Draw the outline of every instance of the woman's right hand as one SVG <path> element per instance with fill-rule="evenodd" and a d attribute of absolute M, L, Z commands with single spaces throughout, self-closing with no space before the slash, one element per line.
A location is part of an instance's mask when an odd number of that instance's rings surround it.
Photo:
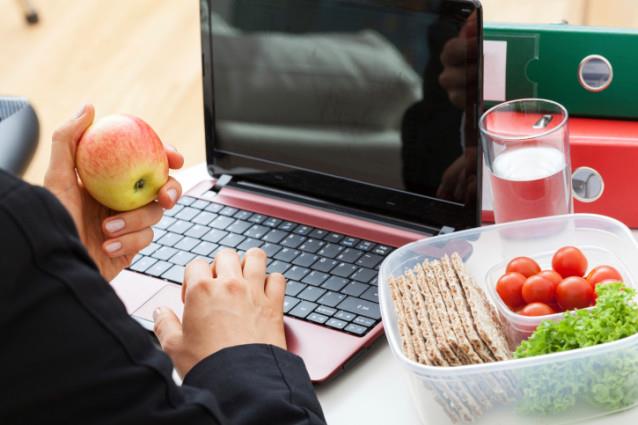
<path fill-rule="evenodd" d="M 210 267 L 205 260 L 196 260 L 187 265 L 182 291 L 184 306 L 182 323 L 168 307 L 160 307 L 154 312 L 155 332 L 163 349 L 172 360 L 177 372 L 183 377 L 196 364 L 217 351 L 233 346 L 256 343 L 273 345 L 286 349 L 283 315 L 283 307 L 286 282 L 284 276 L 278 273 L 266 274 L 266 255 L 261 249 L 253 248 L 247 251 L 242 262 L 235 251 L 228 249 L 221 251 Z"/>

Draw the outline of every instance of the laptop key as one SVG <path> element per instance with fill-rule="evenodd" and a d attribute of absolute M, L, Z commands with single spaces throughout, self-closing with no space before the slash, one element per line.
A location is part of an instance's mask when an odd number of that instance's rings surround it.
<path fill-rule="evenodd" d="M 314 310 L 317 304 L 307 301 L 302 301 L 292 309 L 287 313 L 291 316 L 299 318 L 304 319 Z"/>
<path fill-rule="evenodd" d="M 315 310 L 315 312 L 326 316 L 333 316 L 337 311 L 336 309 L 325 306 L 319 305 Z"/>
<path fill-rule="evenodd" d="M 297 224 L 289 221 L 284 221 L 279 224 L 278 229 L 281 230 L 290 232 L 294 230 L 297 226 Z"/>
<path fill-rule="evenodd" d="M 171 247 L 163 246 L 156 251 L 151 255 L 155 258 L 162 260 L 167 260 L 173 256 L 177 253 L 177 250 Z"/>
<path fill-rule="evenodd" d="M 285 293 L 289 296 L 295 296 L 299 294 L 300 292 L 306 288 L 306 285 L 302 283 L 295 281 L 288 281 L 286 287 Z"/>
<path fill-rule="evenodd" d="M 313 286 L 319 286 L 330 276 L 325 273 L 317 271 L 311 271 L 310 273 L 306 275 L 302 282 Z"/>
<path fill-rule="evenodd" d="M 334 316 L 335 318 L 348 322 L 352 321 L 356 316 L 355 314 L 349 312 L 343 311 L 338 311 Z"/>
<path fill-rule="evenodd" d="M 303 251 L 311 253 L 315 253 L 324 246 L 326 245 L 326 243 L 322 241 L 315 239 L 307 239 L 303 244 L 299 246 L 299 249 Z"/>
<path fill-rule="evenodd" d="M 277 260 L 275 261 L 274 261 L 267 267 L 268 273 L 285 273 L 290 267 L 290 265 L 291 264 Z"/>
<path fill-rule="evenodd" d="M 242 243 L 237 246 L 237 249 L 246 251 L 251 248 L 258 248 L 262 246 L 263 242 L 259 240 L 251 238 L 246 238 Z"/>
<path fill-rule="evenodd" d="M 335 307 L 347 297 L 345 295 L 329 291 L 316 301 L 320 304 L 331 307 Z"/>
<path fill-rule="evenodd" d="M 262 225 L 255 224 L 243 233 L 245 236 L 257 239 L 262 239 L 265 234 L 271 229 L 267 227 Z"/>
<path fill-rule="evenodd" d="M 138 272 L 144 272 L 154 264 L 157 260 L 153 258 L 149 257 L 142 257 L 134 263 L 130 268 L 132 270 Z"/>
<path fill-rule="evenodd" d="M 212 202 L 213 203 L 209 203 L 206 207 L 205 210 L 212 213 L 218 213 L 225 207 L 221 204 Z"/>
<path fill-rule="evenodd" d="M 337 267 L 333 269 L 331 273 L 334 275 L 341 277 L 346 278 L 353 274 L 357 269 L 357 267 L 351 264 L 345 263 L 340 263 Z"/>
<path fill-rule="evenodd" d="M 371 251 L 375 254 L 383 256 L 387 256 L 393 249 L 387 246 L 382 245 L 378 245 Z"/>
<path fill-rule="evenodd" d="M 175 222 L 176 220 L 177 219 L 167 216 L 163 216 L 160 221 L 156 225 L 155 223 L 155 227 L 161 229 L 165 229 Z"/>
<path fill-rule="evenodd" d="M 171 267 L 173 266 L 173 264 L 166 262 L 162 261 L 158 261 L 144 272 L 147 274 L 156 277 L 160 277 L 163 273 Z"/>
<path fill-rule="evenodd" d="M 303 290 L 297 297 L 303 300 L 314 302 L 323 295 L 326 291 L 322 289 L 313 286 L 309 286 Z"/>
<path fill-rule="evenodd" d="M 375 244 L 375 243 L 368 241 L 362 241 L 355 247 L 358 249 L 367 252 L 371 251 L 374 248 Z"/>
<path fill-rule="evenodd" d="M 357 265 L 371 269 L 375 268 L 376 266 L 382 262 L 383 258 L 384 257 L 374 254 L 366 253 L 356 261 Z"/>
<path fill-rule="evenodd" d="M 284 248 L 276 254 L 273 258 L 283 261 L 288 262 L 292 262 L 292 260 L 296 258 L 300 253 L 300 251 L 290 248 Z"/>
<path fill-rule="evenodd" d="M 201 241 L 192 251 L 194 253 L 203 256 L 207 256 L 213 252 L 218 246 L 217 244 L 205 241 Z"/>
<path fill-rule="evenodd" d="M 179 220 L 179 219 L 170 225 L 170 231 L 174 233 L 183 234 L 189 229 L 193 226 L 193 224 L 187 221 Z"/>
<path fill-rule="evenodd" d="M 326 236 L 325 236 L 323 240 L 329 243 L 339 243 L 344 237 L 344 236 L 337 233 L 330 233 Z"/>
<path fill-rule="evenodd" d="M 319 239 L 320 240 L 324 238 L 328 233 L 326 230 L 318 229 L 313 229 L 308 235 L 308 237 L 315 239 Z"/>
<path fill-rule="evenodd" d="M 349 324 L 341 320 L 334 318 L 330 318 L 325 324 L 330 327 L 340 330 L 341 330 L 346 326 Z"/>
<path fill-rule="evenodd" d="M 246 221 L 240 220 L 236 220 L 236 221 L 226 228 L 225 230 L 235 233 L 240 234 L 244 234 L 245 231 L 253 225 L 253 224 Z"/>
<path fill-rule="evenodd" d="M 373 279 L 368 282 L 368 284 L 376 286 L 378 285 L 378 273 Z"/>
<path fill-rule="evenodd" d="M 244 221 L 248 221 L 252 215 L 252 213 L 247 211 L 241 210 L 239 210 L 234 216 L 236 219 Z"/>
<path fill-rule="evenodd" d="M 224 230 L 228 228 L 235 220 L 232 218 L 224 216 L 216 216 L 218 217 L 208 224 L 209 227 L 216 229 Z"/>
<path fill-rule="evenodd" d="M 284 274 L 287 279 L 292 280 L 300 281 L 301 280 L 311 271 L 307 269 L 302 267 L 297 266 L 293 266 L 287 270 Z"/>
<path fill-rule="evenodd" d="M 339 264 L 339 262 L 335 260 L 323 258 L 321 258 L 311 266 L 311 269 L 326 273 L 328 273 L 329 272 Z"/>
<path fill-rule="evenodd" d="M 362 315 L 376 320 L 380 319 L 380 312 L 378 304 L 374 303 L 354 297 L 348 296 L 345 300 L 338 305 L 338 308 L 358 315 Z"/>
<path fill-rule="evenodd" d="M 174 216 L 174 217 L 182 220 L 189 221 L 193 218 L 200 213 L 200 210 L 193 208 L 189 207 L 185 207 Z"/>
<path fill-rule="evenodd" d="M 193 237 L 194 238 L 199 239 L 211 229 L 206 226 L 196 224 L 191 227 L 185 232 L 184 233 L 185 236 Z"/>
<path fill-rule="evenodd" d="M 312 227 L 304 225 L 300 225 L 296 227 L 293 232 L 294 233 L 298 235 L 305 236 L 309 234 L 313 229 Z"/>
<path fill-rule="evenodd" d="M 280 244 L 286 247 L 293 248 L 298 248 L 303 242 L 307 239 L 303 236 L 295 234 L 291 234 L 285 238 Z"/>
<path fill-rule="evenodd" d="M 268 257 L 272 257 L 282 250 L 282 247 L 276 244 L 270 243 L 264 243 L 261 247 L 261 248 L 265 253 Z"/>
<path fill-rule="evenodd" d="M 341 290 L 342 288 L 348 284 L 349 280 L 339 277 L 335 276 L 331 276 L 330 278 L 321 285 L 322 288 L 337 292 Z"/>
<path fill-rule="evenodd" d="M 235 248 L 245 239 L 246 239 L 244 236 L 236 234 L 231 233 L 226 236 L 226 237 L 219 241 L 219 244 L 226 247 Z"/>
<path fill-rule="evenodd" d="M 353 323 L 350 324 L 344 328 L 345 331 L 350 332 L 354 334 L 359 336 L 363 335 L 367 332 L 367 328 L 361 326 Z"/>
<path fill-rule="evenodd" d="M 338 255 L 336 259 L 343 262 L 350 263 L 355 263 L 364 253 L 365 252 L 352 248 L 347 248 L 339 255 Z"/>
<path fill-rule="evenodd" d="M 174 264 L 181 266 L 184 266 L 189 263 L 189 262 L 195 258 L 195 255 L 189 252 L 182 251 L 178 251 L 174 256 L 168 260 Z"/>
<path fill-rule="evenodd" d="M 361 316 L 357 316 L 354 320 L 353 323 L 363 326 L 368 327 L 373 327 L 376 322 L 373 320 L 366 317 Z"/>
<path fill-rule="evenodd" d="M 209 202 L 201 199 L 196 199 L 190 206 L 190 207 L 200 209 L 205 209 L 209 204 Z"/>
<path fill-rule="evenodd" d="M 340 292 L 344 294 L 353 296 L 357 297 L 364 293 L 370 286 L 362 283 L 356 282 L 351 282 L 343 288 Z"/>
<path fill-rule="evenodd" d="M 360 297 L 363 299 L 377 303 L 378 301 L 379 303 L 378 292 L 378 287 L 376 286 L 372 286 L 364 292 Z"/>
<path fill-rule="evenodd" d="M 346 247 L 353 248 L 357 246 L 359 244 L 360 240 L 356 238 L 350 237 L 346 237 L 340 241 L 340 244 Z"/>
<path fill-rule="evenodd" d="M 203 240 L 214 243 L 217 243 L 228 235 L 228 232 L 222 230 L 216 229 L 212 229 L 202 237 Z"/>
<path fill-rule="evenodd" d="M 292 262 L 293 264 L 305 267 L 309 267 L 317 261 L 320 257 L 316 255 L 308 253 L 301 253 L 296 256 Z M 301 251 L 295 251 L 298 253 Z"/>
<path fill-rule="evenodd" d="M 154 236 L 153 237 L 153 242 L 156 242 L 161 238 L 167 233 L 165 230 L 159 229 L 153 229 Z"/>
<path fill-rule="evenodd" d="M 323 324 L 329 319 L 327 316 L 322 315 L 315 312 L 314 312 L 307 316 L 306 320 L 316 323 Z"/>
<path fill-rule="evenodd" d="M 230 217 L 234 216 L 238 211 L 238 209 L 232 207 L 226 206 L 228 207 L 225 207 L 220 211 L 219 212 L 220 215 Z"/>
<path fill-rule="evenodd" d="M 183 236 L 169 232 L 157 241 L 158 244 L 169 246 L 173 246 L 177 244 L 183 237 Z"/>
<path fill-rule="evenodd" d="M 186 206 L 190 205 L 197 200 L 195 198 L 188 196 L 184 196 L 178 200 L 178 204 Z"/>
<path fill-rule="evenodd" d="M 160 245 L 153 243 L 151 243 L 139 252 L 141 254 L 145 256 L 149 256 L 154 253 L 154 252 L 160 248 Z"/>
<path fill-rule="evenodd" d="M 260 224 L 268 218 L 264 215 L 255 213 L 248 219 L 248 221 L 256 224 Z"/>
<path fill-rule="evenodd" d="M 285 296 L 284 301 L 284 313 L 287 313 L 301 301 L 291 296 Z"/>
<path fill-rule="evenodd" d="M 371 281 L 378 273 L 375 271 L 370 269 L 364 268 L 360 268 L 353 274 L 349 277 L 353 280 L 358 281 L 363 283 L 367 283 Z"/>
<path fill-rule="evenodd" d="M 176 248 L 180 250 L 187 251 L 189 251 L 199 244 L 200 240 L 188 237 L 184 237 L 179 243 L 174 246 Z"/>
<path fill-rule="evenodd" d="M 271 217 L 267 219 L 261 224 L 273 228 L 277 228 L 282 221 L 282 220 L 275 218 Z"/>
<path fill-rule="evenodd" d="M 162 274 L 161 277 L 176 283 L 181 284 L 183 283 L 184 276 L 184 272 L 185 268 L 183 266 L 175 265 Z"/>
<path fill-rule="evenodd" d="M 176 204 L 173 208 L 164 211 L 164 215 L 167 216 L 172 217 L 184 208 L 184 206 L 182 205 Z"/>
<path fill-rule="evenodd" d="M 330 258 L 334 258 L 342 252 L 345 248 L 339 245 L 333 244 L 334 243 L 329 243 L 326 245 L 317 252 L 317 254 L 323 257 Z"/>
<path fill-rule="evenodd" d="M 281 230 L 275 230 L 277 229 L 273 230 L 272 230 L 265 235 L 262 239 L 267 242 L 276 243 L 278 243 L 285 238 L 288 234 L 289 233 Z M 264 226 L 265 224 L 267 222 L 264 222 Z"/>

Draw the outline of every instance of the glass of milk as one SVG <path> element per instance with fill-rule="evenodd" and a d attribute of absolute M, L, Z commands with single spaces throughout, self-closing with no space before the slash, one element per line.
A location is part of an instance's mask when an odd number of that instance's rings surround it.
<path fill-rule="evenodd" d="M 561 105 L 552 101 L 541 99 L 519 99 L 500 104 L 487 111 L 481 118 L 479 123 L 483 148 L 492 190 L 494 218 L 497 223 L 537 217 L 571 213 L 573 210 L 568 132 L 568 111 Z"/>

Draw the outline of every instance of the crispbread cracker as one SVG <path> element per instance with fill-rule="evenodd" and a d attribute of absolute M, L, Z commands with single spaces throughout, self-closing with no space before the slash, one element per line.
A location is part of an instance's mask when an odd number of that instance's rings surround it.
<path fill-rule="evenodd" d="M 417 357 L 414 348 L 412 337 L 406 321 L 406 316 L 402 300 L 402 298 L 394 278 L 390 278 L 389 284 L 397 318 L 397 323 L 402 343 L 402 348 L 405 355 L 412 361 L 417 361 Z"/>
<path fill-rule="evenodd" d="M 412 341 L 418 363 L 429 364 L 429 360 L 426 353 L 425 339 L 420 328 L 416 312 L 409 289 L 408 289 L 405 276 L 401 275 L 395 282 L 401 296 L 406 323 L 412 337 Z"/>
<path fill-rule="evenodd" d="M 451 256 L 453 267 L 461 284 L 473 318 L 476 331 L 497 360 L 508 360 L 512 358 L 512 354 L 509 348 L 509 343 L 503 331 L 502 325 L 494 308 L 487 299 L 484 293 L 472 280 L 465 270 L 461 259 L 459 255 L 455 253 Z"/>

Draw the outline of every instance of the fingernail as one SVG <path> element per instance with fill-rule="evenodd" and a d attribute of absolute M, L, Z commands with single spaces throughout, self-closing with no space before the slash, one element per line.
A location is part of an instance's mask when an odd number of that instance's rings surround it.
<path fill-rule="evenodd" d="M 168 148 L 175 152 L 178 152 L 177 148 L 173 145 L 169 144 L 166 146 L 170 147 Z"/>
<path fill-rule="evenodd" d="M 159 317 L 162 313 L 163 309 L 162 307 L 157 307 L 153 312 L 153 320 L 156 321 L 157 321 Z"/>
<path fill-rule="evenodd" d="M 86 108 L 86 104 L 83 104 L 80 110 L 78 111 L 74 117 L 74 119 L 78 119 L 84 115 Z"/>
<path fill-rule="evenodd" d="M 167 190 L 167 194 L 173 203 L 174 202 L 175 202 L 177 198 L 177 190 L 173 188 L 171 188 Z"/>
<path fill-rule="evenodd" d="M 113 253 L 121 249 L 122 247 L 122 243 L 118 241 L 117 241 L 106 245 L 105 248 L 108 253 Z"/>
<path fill-rule="evenodd" d="M 118 231 L 123 229 L 125 226 L 125 221 L 122 219 L 113 219 L 115 220 L 110 220 L 105 223 L 105 227 L 108 232 L 110 233 L 114 233 Z"/>

